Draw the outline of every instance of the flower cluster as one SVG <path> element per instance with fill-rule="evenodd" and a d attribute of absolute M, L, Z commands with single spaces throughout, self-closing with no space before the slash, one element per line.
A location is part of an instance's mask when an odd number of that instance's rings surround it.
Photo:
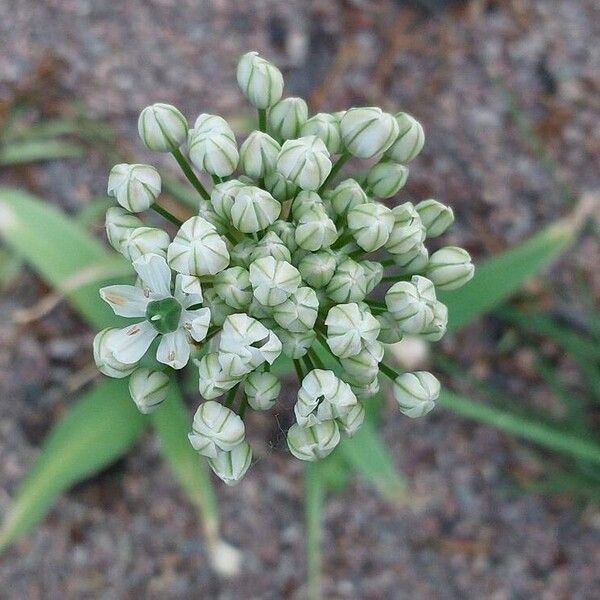
<path fill-rule="evenodd" d="M 167 104 L 154 104 L 141 111 L 138 127 L 142 143 L 151 150 L 172 153 L 199 194 L 197 213 L 181 223 L 157 203 L 161 192 L 161 177 L 154 167 L 141 164 L 117 164 L 110 173 L 107 192 L 119 204 L 106 212 L 106 229 L 109 243 L 131 262 L 138 277 L 134 285 L 112 285 L 99 291 L 118 316 L 134 319 L 129 327 L 100 331 L 94 341 L 94 354 L 99 370 L 110 377 L 129 377 L 130 396 L 144 414 L 157 408 L 168 397 L 169 369 L 196 368 L 199 392 L 203 399 L 194 417 L 189 439 L 194 449 L 207 458 L 213 471 L 229 485 L 238 482 L 251 464 L 252 452 L 246 438 L 244 417 L 247 407 L 259 411 L 272 409 L 280 395 L 281 383 L 270 367 L 282 355 L 294 362 L 300 386 L 294 408 L 295 422 L 286 436 L 291 453 L 302 460 L 314 461 L 330 454 L 343 436 L 351 436 L 364 422 L 364 402 L 379 390 L 379 373 L 391 378 L 400 411 L 413 418 L 431 411 L 441 387 L 430 372 L 398 373 L 383 362 L 385 347 L 409 335 L 437 342 L 445 333 L 449 313 L 435 292 L 456 289 L 472 279 L 474 269 L 467 251 L 454 246 L 440 247 L 431 256 L 425 242 L 444 233 L 454 220 L 452 209 L 431 198 L 418 203 L 390 201 L 406 184 L 409 162 L 419 154 L 425 141 L 422 126 L 407 113 L 389 114 L 376 107 L 356 108 L 332 114 L 319 113 L 311 117 L 302 98 L 283 98 L 283 77 L 277 68 L 253 51 L 240 58 L 236 77 L 243 94 L 258 109 L 259 127 L 239 146 L 230 125 L 220 116 L 202 113 L 191 128 L 179 110 Z M 136 214 L 153 208 L 179 227 L 172 239 L 165 230 L 145 225 Z M 353 178 L 340 176 L 343 165 L 352 157 L 369 161 L 367 171 Z M 204 172 L 213 180 L 210 193 L 197 175 Z M 189 161 L 180 150 L 186 145 Z"/>

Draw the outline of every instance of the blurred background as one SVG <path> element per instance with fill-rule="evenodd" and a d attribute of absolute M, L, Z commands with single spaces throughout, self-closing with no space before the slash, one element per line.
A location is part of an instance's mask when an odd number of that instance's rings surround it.
<path fill-rule="evenodd" d="M 287 95 L 305 95 L 313 112 L 372 104 L 413 114 L 426 128 L 426 148 L 411 165 L 405 198 L 436 198 L 454 208 L 457 219 L 445 242 L 467 247 L 476 263 L 511 247 L 576 209 L 578 203 L 600 191 L 600 9 L 594 0 L 269 0 L 132 0 L 117 3 L 88 0 L 2 0 L 0 6 L 0 182 L 46 198 L 101 237 L 107 174 L 115 152 L 177 174 L 170 158 L 146 153 L 136 135 L 139 109 L 157 100 L 174 104 L 192 121 L 199 112 L 222 113 L 242 136 L 254 115 L 236 87 L 235 66 L 240 53 L 255 49 L 283 69 Z M 382 433 L 399 471 L 406 477 L 410 495 L 405 503 L 390 503 L 357 478 L 326 500 L 322 581 L 326 598 L 600 598 L 600 477 L 598 466 L 571 459 L 440 408 L 419 420 L 406 419 L 390 404 L 383 408 Z M 269 442 L 281 435 L 276 418 L 253 414 L 251 442 L 259 459 L 238 488 L 217 487 L 224 538 L 243 552 L 238 575 L 225 580 L 212 573 L 194 513 L 159 456 L 155 439 L 146 434 L 125 459 L 64 495 L 43 523 L 0 557 L 0 596 L 10 598 L 302 598 L 305 571 L 301 465 Z M 515 416 L 552 423 L 558 431 L 584 436 L 597 434 L 600 421 L 600 235 L 592 224 L 550 270 L 529 282 L 512 303 L 445 338 L 423 362 L 440 374 L 448 387 Z M 0 509 L 3 513 L 49 430 L 94 375 L 90 349 L 93 333 L 63 302 L 35 318 L 12 318 L 16 310 L 37 306 L 50 290 L 15 256 L 0 245 Z M 409 358 L 427 349 L 410 347 L 403 355 Z"/>

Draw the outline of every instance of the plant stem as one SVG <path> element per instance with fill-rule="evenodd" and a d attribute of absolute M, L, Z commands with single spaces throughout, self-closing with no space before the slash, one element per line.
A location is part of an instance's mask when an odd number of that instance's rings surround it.
<path fill-rule="evenodd" d="M 298 359 L 293 359 L 294 368 L 295 368 L 299 383 L 301 384 L 303 377 L 302 367 Z"/>
<path fill-rule="evenodd" d="M 243 419 L 246 409 L 248 405 L 248 402 L 246 394 L 244 393 L 240 402 L 240 406 L 238 414 Z"/>
<path fill-rule="evenodd" d="M 150 205 L 152 209 L 166 219 L 178 227 L 181 226 L 183 222 L 163 207 L 156 203 Z"/>
<path fill-rule="evenodd" d="M 238 384 L 232 388 L 228 393 L 224 404 L 225 407 L 230 408 L 232 406 L 236 396 L 239 384 Z"/>
<path fill-rule="evenodd" d="M 259 130 L 262 132 L 266 132 L 266 109 L 260 109 L 259 107 L 258 112 L 258 116 Z"/>
<path fill-rule="evenodd" d="M 305 513 L 306 543 L 307 578 L 307 599 L 312 600 L 318 600 L 322 599 L 321 590 L 321 568 L 322 558 L 321 553 L 323 508 L 325 497 L 325 492 L 321 470 L 321 465 L 317 463 L 308 463 L 305 468 L 304 489 Z"/>
<path fill-rule="evenodd" d="M 329 174 L 324 182 L 319 189 L 318 192 L 320 194 L 326 189 L 328 184 L 334 178 L 344 165 L 351 157 L 351 155 L 348 151 L 344 151 L 339 157 L 333 166 Z"/>
<path fill-rule="evenodd" d="M 190 165 L 179 149 L 175 149 L 172 153 L 185 175 L 190 182 L 198 192 L 204 199 L 209 200 L 210 196 L 192 169 Z"/>
<path fill-rule="evenodd" d="M 380 261 L 380 264 L 385 267 L 390 266 L 394 266 L 395 264 L 394 259 L 392 258 L 388 258 L 390 259 L 387 259 Z"/>
<path fill-rule="evenodd" d="M 385 375 L 393 382 L 398 377 L 398 373 L 395 372 L 392 368 L 385 364 L 386 363 L 381 362 L 379 365 L 380 371 Z"/>

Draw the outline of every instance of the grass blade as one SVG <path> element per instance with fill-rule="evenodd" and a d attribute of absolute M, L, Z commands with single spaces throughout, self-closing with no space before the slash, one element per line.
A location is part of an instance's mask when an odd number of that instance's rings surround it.
<path fill-rule="evenodd" d="M 322 474 L 321 463 L 306 463 L 304 474 L 304 492 L 306 561 L 307 567 L 307 592 L 306 597 L 310 600 L 318 600 L 322 597 L 321 588 L 321 579 L 323 524 L 323 512 L 325 497 L 325 486 Z"/>
<path fill-rule="evenodd" d="M 38 457 L 27 477 L 20 487 L 0 529 L 0 552 L 18 537 L 26 532 L 40 520 L 52 506 L 58 495 L 76 483 L 83 480 L 100 471 L 121 457 L 139 437 L 146 422 L 129 397 L 126 381 L 106 379 L 86 394 L 74 405 L 52 430 L 44 444 Z"/>
<path fill-rule="evenodd" d="M 48 140 L 40 139 L 31 141 L 15 142 L 3 148 L 0 148 L 0 166 L 11 166 L 35 162 L 67 158 L 80 157 L 84 155 L 84 149 L 78 144 L 71 142 L 50 139 Z"/>

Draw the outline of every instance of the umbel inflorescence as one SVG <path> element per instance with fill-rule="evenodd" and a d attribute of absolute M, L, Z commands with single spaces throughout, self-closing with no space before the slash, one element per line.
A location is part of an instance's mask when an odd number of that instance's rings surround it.
<path fill-rule="evenodd" d="M 294 409 L 296 423 L 287 432 L 288 449 L 299 459 L 313 461 L 329 455 L 344 435 L 351 436 L 364 420 L 363 402 L 378 391 L 380 373 L 390 378 L 401 412 L 413 418 L 430 412 L 441 388 L 437 379 L 426 371 L 398 373 L 383 362 L 385 346 L 410 335 L 437 342 L 444 335 L 448 318 L 446 306 L 436 299 L 436 290 L 455 290 L 472 278 L 474 269 L 467 251 L 449 245 L 430 254 L 424 241 L 442 235 L 454 219 L 452 209 L 431 198 L 418 203 L 390 201 L 406 183 L 409 163 L 423 149 L 424 135 L 421 125 L 407 113 L 389 114 L 376 107 L 354 108 L 333 114 L 319 113 L 309 118 L 307 104 L 300 98 L 282 98 L 283 80 L 280 70 L 252 51 L 240 58 L 236 77 L 243 94 L 258 110 L 259 130 L 252 132 L 239 147 L 231 127 L 221 116 L 202 113 L 190 129 L 186 118 L 174 106 L 158 103 L 143 109 L 137 122 L 141 140 L 150 150 L 172 153 L 198 192 L 198 214 L 181 223 L 157 203 L 161 190 L 161 176 L 152 165 L 119 163 L 110 172 L 107 192 L 120 204 L 107 210 L 106 229 L 110 244 L 132 262 L 137 278 L 135 285 L 112 285 L 99 290 L 102 297 L 118 315 L 134 320 L 128 328 L 102 330 L 94 339 L 94 354 L 99 370 L 110 377 L 128 377 L 131 396 L 141 412 L 148 413 L 166 399 L 171 372 L 195 364 L 202 401 L 194 417 L 188 440 L 222 480 L 231 485 L 240 480 L 250 465 L 252 453 L 245 434 L 245 410 L 270 410 L 278 400 L 282 385 L 270 367 L 282 354 L 294 362 L 300 385 Z M 179 227 L 172 240 L 163 229 L 147 226 L 134 214 L 153 208 Z M 343 165 L 352 157 L 369 161 L 365 172 L 352 178 L 340 174 Z M 207 173 L 213 182 L 209 193 L 195 172 Z M 180 148 L 186 146 L 189 163 Z"/>

